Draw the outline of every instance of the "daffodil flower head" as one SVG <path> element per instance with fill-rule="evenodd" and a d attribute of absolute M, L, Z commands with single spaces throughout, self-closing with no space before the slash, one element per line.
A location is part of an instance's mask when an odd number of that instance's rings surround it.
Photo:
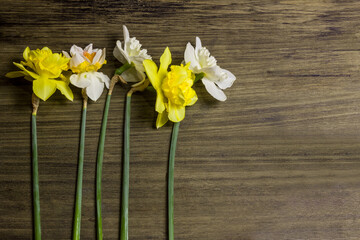
<path fill-rule="evenodd" d="M 156 89 L 157 95 L 155 109 L 158 113 L 156 124 L 156 127 L 159 128 L 165 124 L 169 120 L 173 122 L 179 122 L 183 120 L 185 116 L 185 107 L 193 105 L 198 99 L 195 91 L 192 87 L 195 79 L 195 75 L 189 68 L 190 64 L 185 65 L 172 65 L 168 73 L 168 68 L 172 61 L 170 49 L 166 48 L 160 59 L 160 67 L 158 69 L 155 63 L 151 60 L 145 60 L 143 63 L 146 73 L 152 85 Z"/>
<path fill-rule="evenodd" d="M 105 58 L 106 54 L 106 49 L 93 49 L 93 45 L 89 44 L 88 46 L 83 49 L 75 45 L 72 46 L 70 50 L 70 56 L 67 52 L 63 51 L 63 53 L 66 57 L 70 59 L 69 64 L 70 68 L 74 74 L 70 75 L 70 82 L 77 87 L 85 89 L 87 96 L 95 102 L 102 94 L 104 87 L 104 83 L 108 89 L 110 80 L 108 76 L 100 72 L 97 72 L 106 62 Z"/>
<path fill-rule="evenodd" d="M 196 44 L 195 48 L 189 43 L 187 44 L 184 56 L 185 63 L 190 63 L 190 69 L 197 73 L 203 73 L 204 75 L 202 81 L 205 86 L 206 90 L 216 99 L 220 101 L 226 101 L 226 96 L 222 90 L 231 87 L 236 78 L 230 71 L 220 68 L 217 64 L 216 59 L 212 56 L 207 48 L 203 47 L 200 38 L 196 37 Z"/>
<path fill-rule="evenodd" d="M 130 38 L 129 32 L 126 26 L 124 24 L 123 26 L 124 42 L 123 47 L 121 41 L 118 40 L 114 49 L 113 54 L 117 60 L 124 64 L 132 64 L 134 67 L 131 68 L 122 73 L 123 78 L 128 82 L 136 82 L 141 81 L 145 79 L 145 73 L 144 75 L 145 70 L 142 62 L 146 59 L 151 59 L 151 56 L 147 54 L 147 49 L 141 49 L 142 46 L 138 40 L 134 37 Z"/>
<path fill-rule="evenodd" d="M 48 47 L 44 47 L 41 49 L 31 50 L 28 46 L 23 53 L 23 57 L 25 61 L 21 61 L 21 63 L 12 63 L 16 66 L 22 70 L 7 73 L 6 76 L 10 78 L 14 78 L 24 76 L 28 80 L 33 82 L 33 91 L 37 97 L 45 101 L 58 89 L 60 90 L 63 95 L 67 98 L 72 101 L 73 99 L 73 94 L 71 90 L 68 85 L 69 83 L 68 79 L 61 72 L 68 69 L 68 64 L 69 60 L 61 54 L 57 53 L 53 53 Z"/>

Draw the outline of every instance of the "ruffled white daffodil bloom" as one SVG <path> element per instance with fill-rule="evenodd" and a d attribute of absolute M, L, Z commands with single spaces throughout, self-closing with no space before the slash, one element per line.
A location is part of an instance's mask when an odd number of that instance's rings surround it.
<path fill-rule="evenodd" d="M 108 89 L 110 80 L 108 76 L 100 72 L 97 72 L 106 62 L 105 58 L 106 54 L 105 49 L 93 49 L 93 45 L 89 44 L 88 46 L 83 49 L 75 45 L 72 46 L 70 50 L 70 56 L 67 52 L 63 51 L 63 54 L 68 58 L 70 58 L 69 66 L 73 73 L 70 77 L 70 82 L 77 87 L 84 89 L 88 97 L 94 101 L 95 101 L 100 97 L 102 93 L 104 88 L 104 83 Z"/>
<path fill-rule="evenodd" d="M 124 79 L 128 82 L 137 82 L 145 80 L 145 70 L 142 62 L 146 59 L 151 59 L 151 56 L 147 54 L 147 49 L 141 49 L 141 45 L 139 41 L 134 37 L 130 38 L 129 32 L 126 26 L 124 24 L 123 26 L 124 42 L 123 47 L 121 41 L 118 40 L 114 49 L 113 54 L 117 60 L 124 64 L 130 64 L 134 66 L 125 71 L 121 74 Z"/>
<path fill-rule="evenodd" d="M 222 90 L 231 87 L 236 78 L 230 71 L 223 69 L 218 66 L 215 57 L 211 56 L 209 50 L 202 46 L 200 38 L 196 36 L 196 44 L 195 48 L 188 42 L 184 55 L 185 64 L 190 63 L 190 68 L 195 74 L 202 73 L 204 74 L 202 81 L 205 86 L 206 90 L 216 99 L 220 101 L 226 101 L 226 96 Z"/>

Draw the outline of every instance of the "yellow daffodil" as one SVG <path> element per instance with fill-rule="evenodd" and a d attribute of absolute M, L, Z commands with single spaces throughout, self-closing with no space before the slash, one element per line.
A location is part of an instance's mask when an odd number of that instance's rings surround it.
<path fill-rule="evenodd" d="M 94 101 L 96 101 L 100 97 L 102 93 L 104 88 L 104 83 L 108 89 L 110 80 L 108 76 L 100 72 L 96 72 L 103 66 L 101 65 L 106 64 L 105 55 L 106 57 L 106 49 L 93 49 L 93 45 L 89 44 L 88 46 L 83 49 L 80 47 L 73 45 L 70 50 L 70 56 L 67 52 L 63 51 L 63 53 L 66 57 L 70 59 L 69 65 L 73 73 L 70 77 L 70 82 L 75 86 L 84 89 L 88 97 Z"/>
<path fill-rule="evenodd" d="M 7 73 L 5 77 L 14 78 L 25 76 L 26 80 L 33 81 L 33 90 L 36 96 L 45 101 L 58 89 L 60 90 L 62 94 L 66 96 L 69 100 L 73 101 L 73 94 L 71 90 L 68 85 L 69 83 L 67 79 L 62 75 L 62 71 L 67 70 L 69 60 L 58 53 L 54 53 L 47 47 L 43 47 L 42 49 L 32 50 L 28 46 L 23 53 L 23 57 L 25 61 L 21 61 L 21 63 L 12 63 L 16 66 L 22 70 Z"/>
<path fill-rule="evenodd" d="M 143 64 L 148 77 L 157 94 L 155 109 L 158 113 L 156 124 L 157 128 L 159 128 L 165 124 L 169 120 L 173 122 L 179 122 L 183 120 L 185 116 L 185 106 L 191 106 L 198 100 L 196 93 L 192 88 L 195 78 L 194 73 L 189 68 L 189 64 L 185 65 L 172 65 L 168 73 L 168 68 L 171 63 L 171 53 L 168 47 L 167 47 L 162 55 L 160 59 L 160 68 L 158 69 L 155 63 L 151 60 L 144 60 Z"/>

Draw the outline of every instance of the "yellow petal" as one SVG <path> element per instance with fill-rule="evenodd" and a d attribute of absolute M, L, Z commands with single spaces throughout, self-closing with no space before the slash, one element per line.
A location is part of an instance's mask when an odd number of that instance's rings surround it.
<path fill-rule="evenodd" d="M 168 68 L 172 61 L 171 54 L 171 53 L 168 47 L 167 47 L 162 55 L 160 59 L 160 66 L 158 74 L 159 79 L 164 79 L 166 77 Z"/>
<path fill-rule="evenodd" d="M 28 47 L 27 46 L 23 53 L 23 58 L 27 61 L 28 60 L 28 56 L 30 52 L 30 48 Z"/>
<path fill-rule="evenodd" d="M 38 76 L 36 73 L 29 71 L 22 65 L 18 63 L 13 62 L 13 64 L 30 75 L 32 77 L 35 79 L 39 78 L 39 74 Z"/>
<path fill-rule="evenodd" d="M 188 98 L 186 106 L 191 106 L 196 103 L 196 102 L 198 99 L 197 95 L 194 89 L 191 88 L 189 91 L 187 98 Z"/>
<path fill-rule="evenodd" d="M 56 90 L 57 85 L 55 80 L 52 80 L 40 78 L 38 79 L 33 81 L 33 90 L 36 96 L 45 101 L 53 94 Z"/>
<path fill-rule="evenodd" d="M 172 104 L 170 101 L 168 104 L 168 118 L 173 122 L 179 122 L 183 120 L 185 116 L 185 107 L 180 105 Z"/>
<path fill-rule="evenodd" d="M 66 82 L 64 81 L 55 81 L 56 85 L 56 88 L 59 89 L 64 96 L 71 101 L 73 101 L 73 94 L 70 88 Z"/>
<path fill-rule="evenodd" d="M 163 112 L 158 114 L 156 122 L 156 127 L 157 129 L 163 126 L 168 120 L 167 112 L 165 111 Z"/>
<path fill-rule="evenodd" d="M 156 90 L 160 89 L 161 83 L 161 82 L 159 78 L 157 73 L 158 69 L 156 65 L 152 60 L 147 59 L 143 61 L 143 65 L 145 69 L 147 75 L 152 85 Z"/>
<path fill-rule="evenodd" d="M 52 54 L 51 48 L 50 50 L 48 47 L 44 47 L 40 50 L 44 51 L 48 51 L 50 55 L 51 54 Z"/>
<path fill-rule="evenodd" d="M 50 78 L 58 78 L 63 70 L 67 70 L 68 66 L 68 61 L 70 60 L 66 58 L 61 56 L 60 54 L 55 53 L 45 58 L 43 61 L 39 62 L 39 67 L 41 71 L 42 72 L 46 74 Z"/>
<path fill-rule="evenodd" d="M 159 90 L 158 92 L 157 90 L 157 95 L 155 109 L 158 113 L 160 113 L 164 112 L 165 108 L 165 98 L 161 90 Z"/>
<path fill-rule="evenodd" d="M 27 73 L 23 71 L 12 71 L 14 72 L 10 72 L 5 75 L 6 77 L 11 78 L 16 78 L 21 77 L 27 75 Z"/>
<path fill-rule="evenodd" d="M 33 72 L 36 72 L 36 68 L 33 62 L 29 61 L 23 62 L 25 61 L 22 61 L 19 63 L 25 67 L 29 67 L 33 70 L 35 71 Z"/>

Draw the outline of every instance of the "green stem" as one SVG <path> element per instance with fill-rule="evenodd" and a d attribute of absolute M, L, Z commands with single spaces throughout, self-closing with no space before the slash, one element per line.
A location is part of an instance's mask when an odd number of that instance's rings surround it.
<path fill-rule="evenodd" d="M 173 126 L 171 142 L 169 158 L 168 180 L 168 226 L 169 240 L 174 240 L 174 172 L 175 156 L 177 140 L 180 122 L 175 122 Z"/>
<path fill-rule="evenodd" d="M 102 240 L 103 238 L 102 220 L 101 211 L 101 187 L 102 169 L 103 159 L 106 130 L 108 115 L 109 107 L 111 98 L 111 94 L 108 94 L 106 100 L 102 123 L 101 131 L 100 136 L 98 147 L 97 161 L 96 180 L 96 198 L 97 220 L 97 238 L 98 240 Z"/>
<path fill-rule="evenodd" d="M 79 154 L 78 164 L 77 183 L 76 199 L 75 206 L 75 210 L 73 226 L 73 240 L 80 240 L 81 216 L 82 192 L 83 172 L 84 148 L 85 140 L 86 116 L 87 110 L 86 104 L 85 102 L 83 108 L 82 112 L 81 131 L 80 139 Z"/>
<path fill-rule="evenodd" d="M 122 66 L 115 70 L 115 74 L 118 75 L 120 75 L 125 71 L 132 67 L 134 65 L 127 63 L 123 64 Z"/>
<path fill-rule="evenodd" d="M 205 75 L 202 71 L 201 73 L 195 74 L 195 78 L 194 83 L 195 83 L 203 78 Z"/>
<path fill-rule="evenodd" d="M 33 113 L 32 116 L 32 174 L 33 180 L 32 178 L 33 184 L 33 207 L 34 221 L 35 239 L 37 240 L 41 240 L 41 228 L 40 209 L 40 205 L 39 188 L 38 167 L 38 161 L 37 142 L 37 138 L 36 117 L 36 113 Z"/>
<path fill-rule="evenodd" d="M 123 164 L 122 185 L 122 190 L 121 213 L 121 234 L 120 240 L 128 240 L 128 212 L 129 190 L 129 160 L 130 144 L 129 140 L 130 136 L 130 127 L 131 105 L 131 101 L 132 91 L 131 89 L 127 95 L 126 102 L 125 116 L 124 133 L 124 160 Z"/>
<path fill-rule="evenodd" d="M 97 223 L 97 240 L 102 240 L 103 238 L 102 220 L 101 207 L 101 187 L 102 169 L 104 150 L 105 139 L 108 114 L 110 103 L 113 88 L 115 84 L 116 83 L 110 83 L 110 88 L 106 100 L 101 129 L 99 142 L 98 145 L 97 161 L 96 180 L 96 201 Z M 126 63 L 121 67 L 117 69 L 116 68 L 115 74 L 120 75 L 132 66 L 131 64 Z"/>

